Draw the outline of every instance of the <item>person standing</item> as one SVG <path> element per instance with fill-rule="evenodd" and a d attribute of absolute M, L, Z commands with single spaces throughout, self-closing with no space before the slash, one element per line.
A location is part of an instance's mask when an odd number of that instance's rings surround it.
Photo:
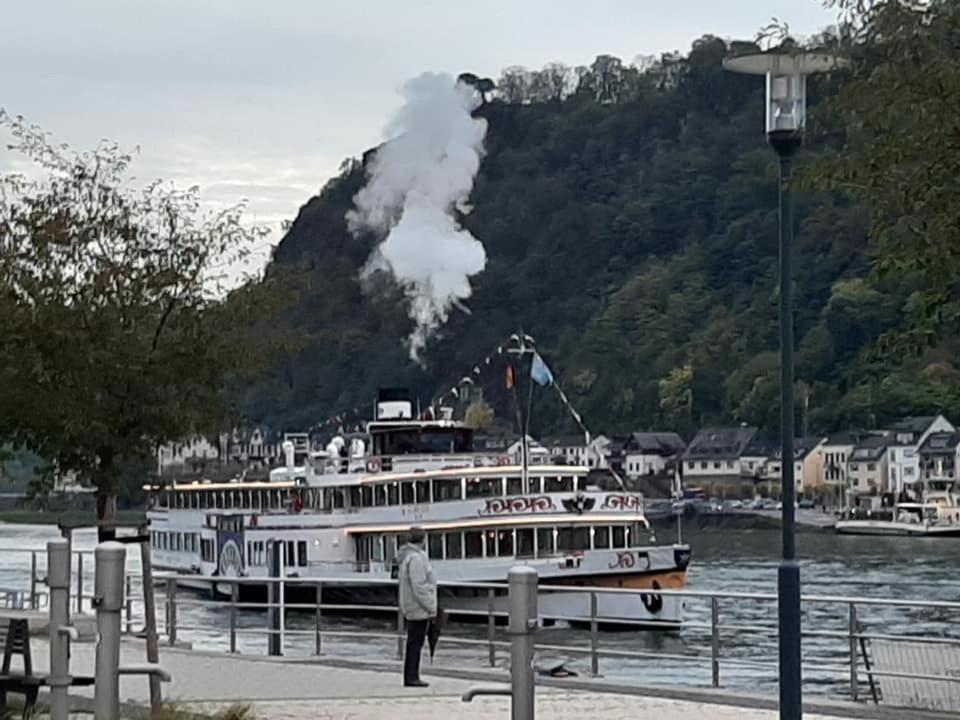
<path fill-rule="evenodd" d="M 404 686 L 409 687 L 426 687 L 429 685 L 420 679 L 419 669 L 422 650 L 430 622 L 436 617 L 438 608 L 436 579 L 425 549 L 426 534 L 421 527 L 412 527 L 409 533 L 409 540 L 401 549 L 398 557 L 399 605 L 405 619 L 407 631 L 404 661 Z"/>

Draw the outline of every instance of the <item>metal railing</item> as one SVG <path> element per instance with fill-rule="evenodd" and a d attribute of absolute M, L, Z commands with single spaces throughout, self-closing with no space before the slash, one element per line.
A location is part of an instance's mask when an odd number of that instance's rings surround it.
<path fill-rule="evenodd" d="M 681 664 L 706 669 L 708 679 L 701 684 L 719 688 L 730 670 L 766 671 L 772 681 L 776 676 L 776 594 L 759 593 L 644 590 L 540 585 L 540 593 L 590 592 L 590 618 L 540 613 L 540 621 L 582 624 L 586 630 L 571 634 L 577 642 L 536 642 L 536 652 L 582 657 L 588 664 L 592 677 L 629 661 Z M 306 650 L 297 638 L 311 638 L 310 655 L 336 654 L 329 641 L 341 638 L 356 639 L 359 631 L 366 640 L 396 641 L 396 657 L 402 657 L 404 627 L 395 604 L 328 603 L 324 598 L 324 586 L 396 586 L 393 580 L 323 580 L 295 578 L 272 579 L 281 589 L 278 603 L 240 601 L 242 587 L 265 584 L 265 579 L 187 576 L 191 582 L 209 582 L 230 590 L 227 598 L 218 600 L 204 599 L 177 587 L 185 576 L 159 575 L 157 581 L 165 581 L 165 635 L 171 645 L 190 632 L 210 629 L 181 623 L 178 610 L 192 607 L 226 613 L 229 652 L 237 652 L 240 636 L 272 637 L 279 654 Z M 863 625 L 862 616 L 877 608 L 940 613 L 949 625 L 960 619 L 960 603 L 859 597 L 810 595 L 802 598 L 806 614 L 803 638 L 817 641 L 817 647 L 804 656 L 804 671 L 832 687 L 851 700 L 867 699 L 880 703 L 880 681 L 886 677 L 953 684 L 960 695 L 960 674 L 926 672 L 877 668 L 870 660 L 868 642 L 913 643 L 960 648 L 960 637 L 870 630 Z M 601 631 L 605 620 L 597 613 L 602 595 L 655 595 L 682 598 L 688 609 L 678 631 L 687 640 L 678 651 L 642 650 L 606 646 L 605 638 L 625 636 Z M 480 621 L 486 628 L 485 637 L 448 634 L 443 642 L 475 649 L 490 667 L 496 667 L 502 651 L 510 644 L 501 637 L 498 629 L 508 614 L 493 603 L 506 589 L 501 583 L 440 583 L 441 594 L 464 589 L 487 598 L 486 609 L 456 609 L 454 614 Z M 337 630 L 330 616 L 345 612 L 396 615 L 396 628 Z M 767 623 L 737 619 L 730 608 L 753 604 L 773 610 Z M 249 620 L 273 608 L 279 608 L 280 625 L 250 625 Z M 618 627 L 639 624 L 677 631 L 674 622 L 617 620 Z M 310 602 L 289 602 L 284 600 L 293 589 L 312 589 Z M 298 628 L 286 624 L 287 613 L 302 613 Z M 743 654 L 743 649 L 765 639 L 769 647 Z M 239 617 L 248 621 L 242 628 Z"/>
<path fill-rule="evenodd" d="M 692 590 L 589 588 L 541 584 L 539 593 L 589 593 L 589 618 L 540 613 L 540 623 L 571 623 L 579 627 L 558 638 L 542 632 L 535 646 L 536 653 L 580 658 L 593 677 L 609 672 L 623 679 L 624 665 L 632 664 L 644 682 L 660 667 L 671 667 L 675 676 L 688 667 L 682 684 L 720 687 L 746 677 L 754 688 L 758 678 L 773 686 L 776 679 L 776 594 L 768 593 L 714 592 Z M 350 654 L 349 641 L 384 644 L 398 658 L 403 655 L 404 623 L 396 604 L 332 602 L 330 588 L 394 588 L 397 581 L 386 579 L 348 579 L 272 578 L 278 591 L 275 602 L 241 599 L 250 586 L 265 586 L 269 579 L 216 577 L 157 573 L 159 630 L 170 645 L 187 640 L 201 646 L 210 636 L 211 625 L 219 627 L 226 641 L 212 644 L 228 652 L 273 652 L 331 656 Z M 960 658 L 960 602 L 821 595 L 803 596 L 804 675 L 808 690 L 875 702 L 884 700 L 884 685 L 906 680 L 949 685 L 960 698 L 960 672 L 879 666 L 871 659 L 872 647 L 883 643 L 898 647 L 912 645 L 955 650 Z M 496 668 L 509 644 L 501 632 L 509 613 L 498 602 L 506 591 L 505 583 L 441 583 L 442 596 L 466 592 L 479 599 L 470 610 L 457 608 L 454 614 L 477 622 L 447 631 L 442 642 L 468 652 L 456 657 Z M 613 595 L 646 596 L 677 597 L 684 603 L 683 622 L 644 620 L 641 625 L 675 631 L 666 635 L 680 641 L 639 641 L 650 633 L 605 633 L 599 610 L 602 596 Z M 127 634 L 140 633 L 143 601 L 138 575 L 125 575 L 124 628 Z M 346 613 L 393 618 L 388 626 L 371 622 L 346 627 L 340 617 Z M 29 596 L 39 607 L 42 581 L 36 560 L 32 558 Z M 183 588 L 183 582 L 225 589 L 227 593 L 214 600 Z M 85 590 L 88 584 L 81 561 L 76 563 L 76 586 Z M 80 610 L 89 605 L 90 594 L 81 592 L 74 600 Z M 639 621 L 617 620 L 619 626 L 631 626 Z M 79 557 L 91 552 L 73 551 Z"/>

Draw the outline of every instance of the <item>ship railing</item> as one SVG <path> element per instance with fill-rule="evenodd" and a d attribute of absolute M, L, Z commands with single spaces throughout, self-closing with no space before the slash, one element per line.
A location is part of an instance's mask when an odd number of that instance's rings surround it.
<path fill-rule="evenodd" d="M 538 588 L 541 596 L 551 593 L 589 593 L 590 615 L 572 617 L 540 612 L 544 624 L 570 624 L 569 632 L 542 632 L 536 645 L 537 654 L 573 658 L 597 678 L 610 673 L 622 682 L 626 668 L 651 684 L 663 684 L 664 670 L 671 667 L 672 679 L 682 673 L 684 686 L 720 687 L 749 678 L 750 687 L 775 686 L 777 671 L 777 594 L 756 592 L 585 587 L 544 583 Z M 239 578 L 180 573 L 155 573 L 158 612 L 165 641 L 171 645 L 184 643 L 231 652 L 295 655 L 356 656 L 359 644 L 368 651 L 384 644 L 399 657 L 403 653 L 404 623 L 394 600 L 396 581 L 385 578 Z M 803 672 L 808 690 L 858 701 L 893 703 L 907 695 L 931 710 L 960 711 L 960 602 L 860 596 L 810 594 L 802 596 L 804 649 Z M 443 646 L 455 647 L 459 668 L 466 661 L 497 667 L 505 661 L 509 640 L 504 631 L 506 583 L 442 582 L 441 597 L 468 592 L 478 599 L 473 609 L 456 609 L 456 615 L 475 620 L 477 624 L 453 626 L 444 633 Z M 638 602 L 675 599 L 684 604 L 679 627 L 673 620 L 616 620 L 617 628 L 658 629 L 669 632 L 605 632 L 599 606 L 605 596 L 632 596 Z M 44 551 L 0 548 L 0 553 L 30 553 L 29 590 L 5 590 L 10 606 L 43 607 Z M 88 551 L 74 551 L 75 612 L 92 610 L 93 562 L 83 560 Z M 125 631 L 136 636 L 142 631 L 142 592 L 139 575 L 131 571 L 126 577 Z M 387 589 L 384 597 L 371 604 L 338 602 L 333 589 L 350 586 Z M 274 599 L 241 599 L 242 589 L 274 584 Z M 201 614 L 204 622 L 192 624 L 188 618 Z M 373 620 L 387 616 L 389 624 Z"/>

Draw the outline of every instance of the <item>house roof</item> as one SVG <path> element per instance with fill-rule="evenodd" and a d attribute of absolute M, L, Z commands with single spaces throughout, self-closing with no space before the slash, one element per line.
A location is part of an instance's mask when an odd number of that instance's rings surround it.
<path fill-rule="evenodd" d="M 796 438 L 794 441 L 794 456 L 795 460 L 802 460 L 816 447 L 820 444 L 820 439 L 809 437 L 807 438 Z M 773 452 L 771 456 L 776 459 L 780 459 L 782 455 L 780 447 L 778 447 Z"/>
<path fill-rule="evenodd" d="M 937 419 L 936 416 L 910 416 L 903 419 L 891 426 L 892 431 L 904 433 L 916 433 L 921 434 L 927 430 L 933 422 Z"/>
<path fill-rule="evenodd" d="M 698 432 L 684 453 L 684 458 L 691 459 L 739 458 L 757 433 L 757 427 L 738 427 L 736 428 L 707 428 Z"/>
<path fill-rule="evenodd" d="M 930 435 L 924 442 L 920 449 L 920 454 L 954 453 L 960 441 L 960 432 L 937 432 Z"/>
<path fill-rule="evenodd" d="M 670 455 L 678 454 L 686 448 L 686 444 L 677 433 L 667 432 L 635 432 L 629 437 L 625 449 L 629 452 L 639 452 L 647 454 Z"/>
<path fill-rule="evenodd" d="M 879 458 L 886 450 L 890 443 L 889 439 L 883 436 L 870 435 L 861 438 L 850 455 L 849 460 L 866 460 Z"/>
<path fill-rule="evenodd" d="M 834 433 L 825 438 L 823 442 L 824 445 L 835 446 L 855 446 L 862 435 L 862 433 L 857 433 L 853 431 L 844 431 L 842 432 Z"/>
<path fill-rule="evenodd" d="M 548 438 L 543 438 L 541 442 L 546 448 L 576 447 L 581 448 L 586 447 L 585 435 L 564 435 L 562 436 L 556 436 Z"/>

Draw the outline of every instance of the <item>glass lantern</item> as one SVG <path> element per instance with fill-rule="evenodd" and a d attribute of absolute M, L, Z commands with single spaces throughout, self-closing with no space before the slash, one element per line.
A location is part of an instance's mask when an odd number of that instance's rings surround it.
<path fill-rule="evenodd" d="M 767 85 L 767 102 L 766 129 L 767 133 L 780 132 L 799 132 L 803 130 L 805 124 L 806 108 L 806 76 L 802 74 L 779 74 L 769 71 L 766 75 Z"/>

